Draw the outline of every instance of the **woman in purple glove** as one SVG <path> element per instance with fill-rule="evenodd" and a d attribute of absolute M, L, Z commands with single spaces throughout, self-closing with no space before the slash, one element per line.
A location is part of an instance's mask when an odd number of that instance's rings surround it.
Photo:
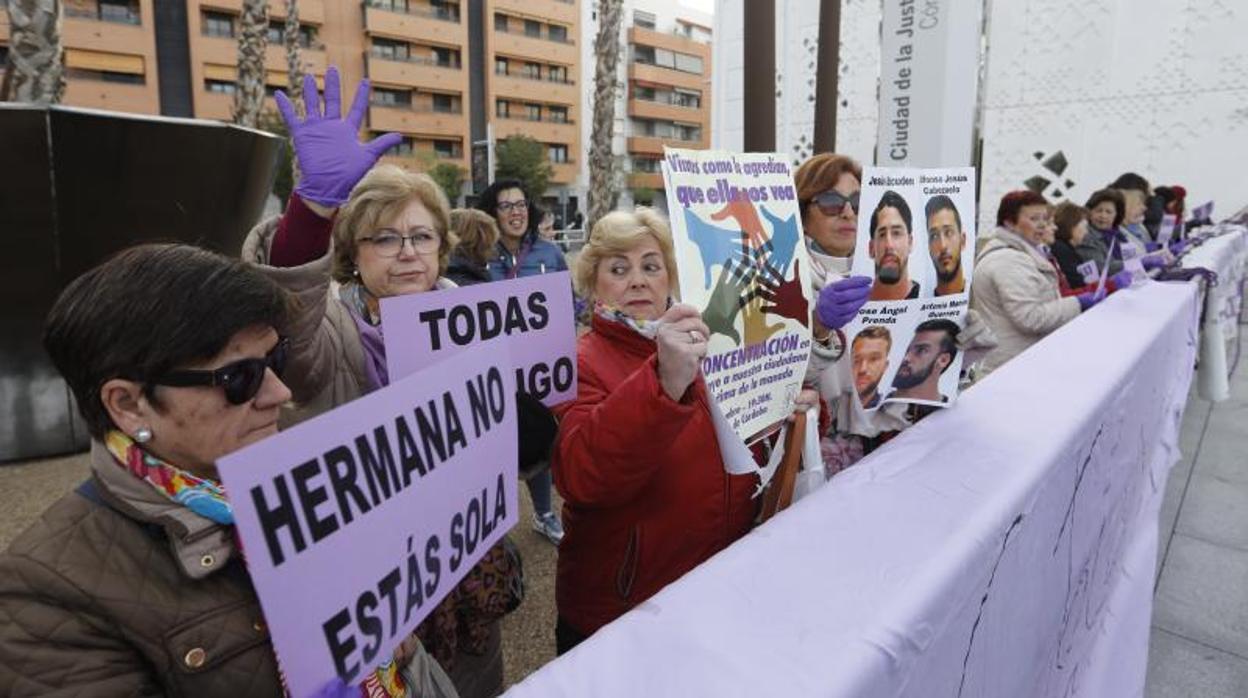
<path fill-rule="evenodd" d="M 283 216 L 259 223 L 247 236 L 241 256 L 294 295 L 298 304 L 287 329 L 290 345 L 286 379 L 296 406 L 282 421 L 296 423 L 349 402 L 389 384 L 379 310 L 381 298 L 455 287 L 445 276 L 455 240 L 449 229 L 449 206 L 443 191 L 427 176 L 389 165 L 373 166 L 399 136 L 390 133 L 365 144 L 357 137 L 368 104 L 369 82 L 362 80 L 347 118 L 341 118 L 339 76 L 332 66 L 326 73 L 323 110 L 313 77 L 304 79 L 306 118 L 300 120 L 283 92 L 276 95 L 277 104 L 289 128 L 302 175 Z M 495 695 L 502 688 L 501 616 L 478 610 L 498 607 L 486 594 L 506 592 L 506 569 L 518 574 L 518 562 L 499 544 L 477 566 L 490 564 L 490 577 L 501 583 L 471 594 L 461 582 L 418 629 L 430 653 L 446 668 L 461 696 Z"/>
<path fill-rule="evenodd" d="M 1088 292 L 1072 297 L 1061 296 L 1058 266 L 1051 262 L 1042 243 L 1047 233 L 1048 202 L 1039 194 L 1025 189 L 1005 194 L 998 210 L 998 228 L 994 236 L 977 255 L 976 276 L 971 294 L 970 306 L 992 329 L 998 344 L 983 360 L 978 376 L 986 375 L 1103 298 L 1103 293 Z"/>

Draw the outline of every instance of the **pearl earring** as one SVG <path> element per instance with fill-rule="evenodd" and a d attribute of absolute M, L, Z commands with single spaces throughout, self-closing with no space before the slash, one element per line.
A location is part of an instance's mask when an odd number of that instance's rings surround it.
<path fill-rule="evenodd" d="M 152 439 L 153 435 L 152 430 L 147 427 L 141 427 L 136 432 L 134 438 L 138 443 L 147 443 Z"/>

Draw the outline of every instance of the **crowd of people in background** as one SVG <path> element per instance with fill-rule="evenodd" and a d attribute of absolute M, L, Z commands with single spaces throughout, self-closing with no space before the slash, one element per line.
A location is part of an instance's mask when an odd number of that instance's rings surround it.
<path fill-rule="evenodd" d="M 517 180 L 496 180 L 471 208 L 454 210 L 431 178 L 376 162 L 393 139 L 361 143 L 357 136 L 368 90 L 363 84 L 346 119 L 341 119 L 336 71 L 329 69 L 323 106 L 312 78 L 305 84 L 306 116 L 299 117 L 282 93 L 276 99 L 291 132 L 302 176 L 283 214 L 254 227 L 236 260 L 185 245 L 145 245 L 125 251 L 69 284 L 48 319 L 45 344 L 75 396 L 92 438 L 91 481 L 58 502 L 0 558 L 0 688 L 12 695 L 84 690 L 102 694 L 281 695 L 283 682 L 232 526 L 230 505 L 216 478 L 215 460 L 286 427 L 389 385 L 380 317 L 380 299 L 569 270 L 563 251 L 552 240 L 554 219 Z M 535 509 L 531 527 L 558 547 L 555 634 L 560 655 L 750 531 L 758 515 L 753 478 L 725 472 L 701 366 L 710 334 L 697 309 L 675 301 L 676 265 L 671 232 L 663 214 L 640 206 L 596 220 L 571 272 L 583 309 L 576 398 L 552 412 L 532 398 L 518 395 L 520 468 Z M 1137 245 L 1145 268 L 1167 265 L 1184 245 L 1181 234 L 1165 245 L 1157 233 L 1162 214 L 1184 217 L 1183 188 L 1157 187 L 1130 172 L 1079 204 L 1052 204 L 1033 190 L 1010 191 L 999 203 L 996 229 L 979 235 L 966 326 L 932 325 L 932 345 L 966 353 L 963 382 L 970 385 L 1133 280 L 1122 254 Z M 820 406 L 819 436 L 825 475 L 830 478 L 941 407 L 894 403 L 867 410 L 857 396 L 879 394 L 880 355 L 887 357 L 889 337 L 860 333 L 851 348 L 843 330 L 871 296 L 871 279 L 849 273 L 858 235 L 862 166 L 844 155 L 816 154 L 794 173 L 813 284 L 813 348 L 795 413 Z M 342 695 L 496 695 L 502 688 L 501 618 L 524 600 L 516 547 L 505 541 L 490 551 L 382 668 Z M 961 291 L 961 229 L 932 249 L 951 292 Z M 1086 261 L 1109 273 L 1104 285 L 1086 273 Z M 216 625 L 210 637 L 194 629 L 209 616 Z M 564 500 L 562 513 L 553 508 L 552 482 Z M 763 463 L 769 444 L 754 449 Z"/>

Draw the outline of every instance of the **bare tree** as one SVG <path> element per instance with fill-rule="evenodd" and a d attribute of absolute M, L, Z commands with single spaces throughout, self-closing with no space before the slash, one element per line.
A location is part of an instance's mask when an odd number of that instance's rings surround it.
<path fill-rule="evenodd" d="M 257 126 L 265 94 L 266 72 L 265 61 L 268 29 L 267 0 L 243 0 L 238 45 L 238 75 L 233 110 L 233 123 L 252 128 Z"/>
<path fill-rule="evenodd" d="M 63 52 L 60 35 L 61 19 L 61 4 L 59 0 L 7 0 L 10 30 L 8 63 L 0 89 L 0 100 L 47 104 L 59 104 L 65 91 Z"/>
<path fill-rule="evenodd" d="M 588 195 L 588 214 L 585 227 L 589 230 L 597 220 L 614 208 L 618 195 L 614 173 L 616 162 L 612 150 L 614 134 L 615 104 L 618 66 L 621 40 L 622 0 L 599 0 L 599 28 L 595 41 L 596 61 L 591 139 L 589 156 L 590 184 Z"/>

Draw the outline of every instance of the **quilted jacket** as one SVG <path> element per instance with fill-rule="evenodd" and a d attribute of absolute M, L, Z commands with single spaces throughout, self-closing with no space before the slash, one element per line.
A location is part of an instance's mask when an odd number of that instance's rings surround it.
<path fill-rule="evenodd" d="M 102 444 L 92 447 L 92 480 L 53 505 L 0 556 L 0 696 L 278 696 L 282 694 L 271 643 L 253 587 L 234 547 L 232 531 L 165 499 L 160 493 L 115 465 Z"/>

